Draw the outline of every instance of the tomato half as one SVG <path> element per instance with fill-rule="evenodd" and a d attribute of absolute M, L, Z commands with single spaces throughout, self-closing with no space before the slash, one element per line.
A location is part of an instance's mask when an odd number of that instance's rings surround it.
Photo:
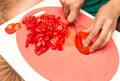
<path fill-rule="evenodd" d="M 86 48 L 83 43 L 83 42 L 86 38 L 88 35 L 88 33 L 82 32 L 78 32 L 75 37 L 75 43 L 76 47 L 78 50 L 79 51 L 84 54 L 88 55 L 90 52 L 90 50 L 89 50 L 93 43 L 91 42 Z"/>

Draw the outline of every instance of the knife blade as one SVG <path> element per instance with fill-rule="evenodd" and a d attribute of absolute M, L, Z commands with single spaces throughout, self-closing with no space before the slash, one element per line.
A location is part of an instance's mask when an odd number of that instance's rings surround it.
<path fill-rule="evenodd" d="M 74 23 L 76 34 L 78 33 L 76 24 L 77 24 L 76 20 L 75 19 Z"/>

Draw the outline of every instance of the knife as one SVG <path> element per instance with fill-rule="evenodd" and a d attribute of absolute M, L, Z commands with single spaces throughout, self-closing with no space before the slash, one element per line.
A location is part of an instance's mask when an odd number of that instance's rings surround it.
<path fill-rule="evenodd" d="M 76 34 L 78 33 L 76 24 L 77 24 L 76 20 L 75 19 L 74 23 Z"/>

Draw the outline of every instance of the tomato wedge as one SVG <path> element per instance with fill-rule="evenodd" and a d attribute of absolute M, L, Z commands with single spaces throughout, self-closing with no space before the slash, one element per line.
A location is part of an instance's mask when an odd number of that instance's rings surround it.
<path fill-rule="evenodd" d="M 76 47 L 78 50 L 79 51 L 84 54 L 88 55 L 90 52 L 90 50 L 89 50 L 93 43 L 91 42 L 86 48 L 83 43 L 83 42 L 86 38 L 88 35 L 88 33 L 82 32 L 78 32 L 75 37 L 75 43 Z"/>
<path fill-rule="evenodd" d="M 5 29 L 5 31 L 9 34 L 13 34 L 14 33 L 21 28 L 21 24 L 19 23 L 12 23 L 8 25 Z"/>

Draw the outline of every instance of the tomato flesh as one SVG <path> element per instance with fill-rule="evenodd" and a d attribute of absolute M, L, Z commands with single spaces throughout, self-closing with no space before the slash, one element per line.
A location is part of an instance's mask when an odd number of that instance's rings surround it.
<path fill-rule="evenodd" d="M 5 29 L 5 31 L 9 34 L 13 34 L 14 33 L 21 28 L 21 24 L 19 23 L 10 23 L 12 24 L 8 24 L 8 25 Z"/>
<path fill-rule="evenodd" d="M 78 32 L 75 37 L 75 43 L 76 47 L 78 50 L 79 51 L 84 54 L 88 55 L 90 52 L 90 50 L 89 50 L 93 43 L 91 42 L 86 48 L 83 43 L 83 42 L 86 38 L 88 35 L 88 33 L 82 32 Z"/>
<path fill-rule="evenodd" d="M 31 44 L 33 44 L 35 47 L 35 53 L 38 55 L 40 55 L 44 53 L 50 48 L 53 50 L 61 50 L 63 49 L 63 45 L 68 34 L 67 33 L 68 31 L 67 26 L 69 25 L 62 22 L 60 17 L 56 17 L 55 15 L 49 15 L 45 13 L 45 14 L 35 17 L 36 16 L 29 16 L 24 18 L 22 22 L 25 26 L 28 33 L 27 35 L 26 44 L 25 46 L 27 47 Z"/>

